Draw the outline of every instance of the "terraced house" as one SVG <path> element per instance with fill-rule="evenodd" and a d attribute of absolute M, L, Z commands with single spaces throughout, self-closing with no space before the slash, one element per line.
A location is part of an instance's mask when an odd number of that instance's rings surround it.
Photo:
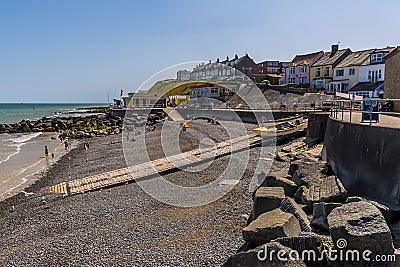
<path fill-rule="evenodd" d="M 384 98 L 400 99 L 400 74 L 399 76 L 400 70 L 400 47 L 397 47 L 390 53 L 385 56 L 385 83 Z M 393 110 L 400 113 L 400 102 L 395 101 L 397 102 L 393 102 Z"/>
<path fill-rule="evenodd" d="M 312 65 L 324 55 L 324 51 L 320 51 L 315 53 L 300 55 L 296 55 L 295 57 L 289 64 L 285 69 L 284 74 L 282 78 L 281 84 L 296 85 L 304 87 L 309 87 L 310 83 L 310 66 Z"/>
<path fill-rule="evenodd" d="M 312 88 L 317 89 L 325 90 L 327 84 L 333 81 L 333 69 L 352 52 L 350 49 L 345 49 L 339 50 L 339 45 L 331 45 L 331 52 L 325 52 L 323 56 L 313 64 L 310 68 L 310 79 Z"/>
<path fill-rule="evenodd" d="M 385 63 L 384 56 L 394 50 L 393 46 L 380 49 L 371 49 L 354 52 L 350 54 L 334 68 L 334 72 L 333 81 L 327 84 L 326 88 L 328 92 L 334 93 L 335 92 L 349 93 L 351 95 L 356 95 L 366 97 L 378 97 L 383 93 L 384 77 Z"/>
<path fill-rule="evenodd" d="M 359 81 L 359 69 L 362 63 L 367 60 L 370 56 L 374 49 L 368 49 L 370 50 L 357 51 L 350 54 L 334 68 L 333 81 L 327 84 L 326 88 L 328 93 L 332 93 L 339 92 L 347 93 L 349 89 L 356 85 Z"/>

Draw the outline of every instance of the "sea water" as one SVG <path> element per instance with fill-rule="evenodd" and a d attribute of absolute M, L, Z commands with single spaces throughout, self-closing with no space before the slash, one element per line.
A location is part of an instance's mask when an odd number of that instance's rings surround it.
<path fill-rule="evenodd" d="M 29 104 L 25 103 L 21 104 L 7 103 L 0 103 L 0 123 L 14 123 L 18 122 L 22 120 L 35 120 L 40 119 L 44 117 L 56 116 L 63 113 L 70 113 L 78 109 L 103 106 L 103 108 L 108 105 L 103 103 L 77 104 L 68 104 L 64 103 L 60 104 L 55 104 L 43 103 L 39 104 L 31 103 Z"/>

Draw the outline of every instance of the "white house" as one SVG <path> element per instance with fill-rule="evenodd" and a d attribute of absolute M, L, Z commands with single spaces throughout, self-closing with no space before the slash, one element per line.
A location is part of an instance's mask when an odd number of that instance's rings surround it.
<path fill-rule="evenodd" d="M 186 81 L 190 80 L 190 74 L 191 72 L 187 70 L 181 70 L 177 71 L 177 79 L 175 80 L 180 81 Z"/>
<path fill-rule="evenodd" d="M 353 52 L 334 68 L 334 72 L 333 81 L 327 84 L 327 91 L 332 93 L 337 92 L 347 93 L 351 95 L 366 97 L 379 97 L 383 92 L 384 73 L 385 67 L 384 60 L 384 56 L 389 53 L 394 49 L 392 46 L 380 49 L 371 49 Z"/>
<path fill-rule="evenodd" d="M 361 64 L 359 68 L 358 83 L 349 90 L 349 94 L 351 94 L 371 98 L 377 98 L 383 95 L 384 85 L 384 80 L 385 64 L 384 59 L 385 55 L 391 52 L 396 48 L 392 47 L 385 47 L 387 48 L 377 49 L 370 53 L 369 57 Z"/>

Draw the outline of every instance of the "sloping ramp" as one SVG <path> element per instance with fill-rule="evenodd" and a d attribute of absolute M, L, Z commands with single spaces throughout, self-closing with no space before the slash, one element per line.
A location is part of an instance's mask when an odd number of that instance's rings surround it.
<path fill-rule="evenodd" d="M 215 157 L 219 157 L 244 149 L 254 146 L 259 145 L 261 138 L 255 134 L 252 134 L 219 143 L 214 146 L 201 149 L 197 149 L 167 157 L 136 165 L 128 168 L 124 168 L 116 170 L 61 183 L 47 188 L 47 193 L 56 193 L 66 195 L 73 195 L 116 185 L 151 176 L 158 173 L 162 173 L 166 171 L 174 170 L 178 170 L 178 168 L 197 164 L 214 158 Z"/>
<path fill-rule="evenodd" d="M 163 109 L 163 110 L 168 116 L 171 120 L 176 121 L 183 121 L 184 119 L 174 108 L 170 107 L 166 108 Z"/>

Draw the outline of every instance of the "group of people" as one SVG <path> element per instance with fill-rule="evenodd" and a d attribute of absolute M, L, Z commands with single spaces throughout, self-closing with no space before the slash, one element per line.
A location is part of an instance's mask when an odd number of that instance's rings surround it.
<path fill-rule="evenodd" d="M 49 156 L 49 150 L 47 144 L 45 147 L 45 156 L 47 160 Z M 54 153 L 51 153 L 51 157 L 54 158 L 55 157 Z"/>
<path fill-rule="evenodd" d="M 69 151 L 71 142 L 69 139 L 63 140 L 61 137 L 59 141 L 64 143 L 64 149 Z M 84 147 L 86 154 L 85 160 L 88 161 L 88 154 L 90 147 L 89 142 L 87 141 L 84 142 Z M 44 152 L 46 160 L 48 160 L 49 156 L 49 148 L 46 144 L 44 147 Z M 55 155 L 53 152 L 50 154 L 52 159 L 54 159 Z"/>

